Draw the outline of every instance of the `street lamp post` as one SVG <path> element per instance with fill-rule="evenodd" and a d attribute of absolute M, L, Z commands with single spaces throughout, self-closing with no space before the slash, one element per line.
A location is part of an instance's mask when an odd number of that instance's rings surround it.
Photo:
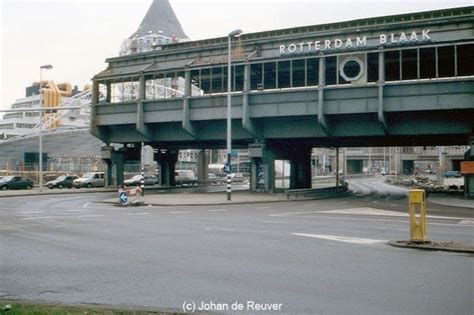
<path fill-rule="evenodd" d="M 39 191 L 42 192 L 43 182 L 43 158 L 42 153 L 43 155 L 42 140 L 42 133 L 43 113 L 40 109 L 39 114 Z M 42 70 L 45 69 L 49 70 L 53 68 L 53 66 L 49 64 L 45 65 L 40 66 L 40 80 L 39 85 L 40 105 L 39 103 L 40 108 L 43 107 L 43 98 L 41 93 L 42 75 Z"/>
<path fill-rule="evenodd" d="M 228 87 L 227 88 L 227 164 L 227 169 L 226 167 L 227 173 L 227 200 L 230 201 L 231 199 L 231 170 L 230 172 L 231 166 L 231 148 L 232 150 L 231 141 L 231 82 L 231 44 L 232 38 L 240 36 L 244 32 L 240 29 L 236 29 L 228 34 L 228 69 L 227 74 L 228 78 L 227 83 Z"/>

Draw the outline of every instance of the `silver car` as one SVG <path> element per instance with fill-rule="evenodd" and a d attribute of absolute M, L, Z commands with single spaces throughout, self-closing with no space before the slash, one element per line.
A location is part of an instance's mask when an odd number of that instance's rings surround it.
<path fill-rule="evenodd" d="M 76 188 L 87 187 L 85 188 L 100 187 L 104 187 L 105 185 L 105 180 L 104 173 L 102 172 L 90 172 L 86 173 L 81 177 L 73 181 L 73 186 Z"/>

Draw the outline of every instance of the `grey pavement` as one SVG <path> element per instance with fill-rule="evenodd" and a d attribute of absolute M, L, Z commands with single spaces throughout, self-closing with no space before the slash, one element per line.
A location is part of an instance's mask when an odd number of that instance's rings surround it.
<path fill-rule="evenodd" d="M 4 198 L 0 204 L 0 298 L 42 300 L 67 303 L 97 303 L 114 305 L 180 309 L 184 302 L 231 303 L 235 302 L 282 303 L 282 309 L 264 314 L 472 314 L 473 271 L 474 257 L 463 254 L 432 252 L 394 248 L 385 243 L 389 240 L 407 239 L 408 235 L 408 219 L 401 213 L 406 206 L 406 199 L 354 196 L 338 199 L 239 205 L 195 206 L 161 206 L 122 208 L 95 202 L 114 197 L 115 193 L 90 194 L 37 196 Z M 429 239 L 473 242 L 474 222 L 460 209 L 450 217 L 442 215 L 449 207 L 434 205 L 432 211 L 440 215 L 429 220 Z M 224 312 L 239 314 L 258 314 L 263 312 L 247 309 L 241 312 Z"/>
<path fill-rule="evenodd" d="M 443 205 L 454 207 L 460 207 L 474 209 L 474 200 L 470 199 L 468 199 L 458 196 L 454 196 L 430 195 L 427 199 L 428 202 Z"/>

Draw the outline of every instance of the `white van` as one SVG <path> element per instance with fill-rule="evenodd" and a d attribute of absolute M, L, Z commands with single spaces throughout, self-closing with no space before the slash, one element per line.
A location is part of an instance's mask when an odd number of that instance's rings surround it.
<path fill-rule="evenodd" d="M 176 170 L 175 173 L 175 179 L 176 185 L 193 185 L 197 183 L 195 175 L 193 171 L 191 170 Z"/>

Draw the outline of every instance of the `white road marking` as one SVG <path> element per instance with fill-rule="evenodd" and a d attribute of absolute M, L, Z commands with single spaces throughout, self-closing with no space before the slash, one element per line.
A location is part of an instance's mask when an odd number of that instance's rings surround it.
<path fill-rule="evenodd" d="M 214 228 L 206 227 L 205 230 L 209 231 L 213 230 L 214 231 L 218 231 L 231 232 L 235 232 L 236 230 L 232 228 Z"/>
<path fill-rule="evenodd" d="M 147 213 L 143 212 L 144 213 L 127 213 L 127 215 L 148 215 L 151 213 Z"/>
<path fill-rule="evenodd" d="M 56 217 L 48 216 L 44 216 L 42 217 L 30 217 L 22 218 L 22 220 L 34 220 L 49 219 L 53 219 Z"/>
<path fill-rule="evenodd" d="M 289 222 L 283 221 L 278 221 L 264 220 L 259 221 L 262 223 L 280 224 L 286 224 Z"/>
<path fill-rule="evenodd" d="M 261 207 L 263 206 L 259 207 L 254 208 L 260 210 L 270 209 L 271 208 L 267 206 Z"/>
<path fill-rule="evenodd" d="M 474 220 L 461 220 L 458 224 L 470 225 L 474 225 Z"/>
<path fill-rule="evenodd" d="M 341 236 L 325 235 L 314 234 L 298 233 L 292 233 L 292 235 L 307 237 L 322 239 L 336 241 L 349 243 L 365 245 L 369 245 L 381 243 L 385 243 L 387 241 L 383 240 L 369 239 L 361 238 L 345 237 Z"/>
<path fill-rule="evenodd" d="M 182 214 L 189 213 L 192 211 L 171 211 L 168 213 L 175 214 Z"/>
<path fill-rule="evenodd" d="M 17 213 L 22 214 L 37 214 L 44 213 L 44 211 L 20 211 Z"/>
<path fill-rule="evenodd" d="M 318 211 L 321 213 L 340 214 L 361 215 L 370 215 L 385 216 L 389 216 L 408 217 L 407 213 L 396 212 L 394 211 L 382 210 L 374 208 L 366 207 L 362 207 L 360 208 L 339 209 L 333 210 Z"/>
<path fill-rule="evenodd" d="M 374 208 L 366 207 L 359 208 L 352 208 L 329 210 L 308 211 L 304 212 L 292 212 L 275 214 L 271 214 L 268 216 L 285 216 L 305 214 L 334 214 L 357 215 L 380 216 L 405 217 L 409 217 L 408 213 L 384 210 Z M 460 220 L 467 219 L 462 217 L 454 217 L 431 215 L 426 215 L 427 218 L 437 219 Z"/>
<path fill-rule="evenodd" d="M 83 207 L 83 208 L 87 208 L 87 206 L 91 203 L 88 202 L 84 204 Z"/>
<path fill-rule="evenodd" d="M 269 216 L 279 217 L 280 216 L 287 216 L 291 215 L 306 214 L 317 213 L 321 211 L 302 211 L 300 212 L 291 212 L 283 213 L 269 214 Z"/>
<path fill-rule="evenodd" d="M 86 209 L 70 209 L 68 210 L 63 210 L 66 212 L 87 212 L 91 210 Z"/>
<path fill-rule="evenodd" d="M 225 212 L 229 210 L 226 209 L 213 209 L 209 210 L 206 211 L 210 212 Z"/>
<path fill-rule="evenodd" d="M 77 217 L 80 218 L 90 218 L 99 217 L 103 217 L 106 215 L 99 214 L 97 215 L 82 215 Z"/>

